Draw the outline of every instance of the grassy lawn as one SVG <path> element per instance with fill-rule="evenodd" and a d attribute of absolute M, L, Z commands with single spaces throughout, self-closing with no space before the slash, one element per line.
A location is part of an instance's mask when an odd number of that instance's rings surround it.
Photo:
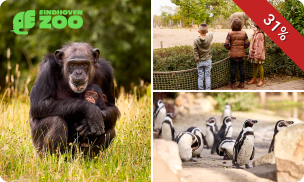
<path fill-rule="evenodd" d="M 109 148 L 94 158 L 85 157 L 80 153 L 73 156 L 69 153 L 61 155 L 58 157 L 47 155 L 46 157 L 40 158 L 33 147 L 30 134 L 29 115 L 30 104 L 27 97 L 27 101 L 21 101 L 22 99 L 14 99 L 8 103 L 0 100 L 0 175 L 3 180 L 8 181 L 91 181 L 151 181 L 151 121 L 150 113 L 151 99 L 149 95 L 145 95 L 137 100 L 136 96 L 122 93 L 117 99 L 116 104 L 122 114 L 117 122 L 116 129 L 117 136 Z"/>

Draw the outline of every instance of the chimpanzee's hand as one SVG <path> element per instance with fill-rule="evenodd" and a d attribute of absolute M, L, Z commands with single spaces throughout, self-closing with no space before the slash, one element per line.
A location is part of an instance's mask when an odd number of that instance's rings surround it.
<path fill-rule="evenodd" d="M 88 135 L 90 131 L 90 129 L 87 123 L 86 119 L 84 119 L 81 121 L 81 125 L 75 129 L 77 130 L 75 131 L 79 132 L 79 135 L 82 136 L 83 136 L 83 140 L 86 140 Z"/>
<path fill-rule="evenodd" d="M 105 133 L 104 117 L 102 112 L 97 106 L 93 104 L 88 102 L 87 105 L 88 106 L 86 110 L 88 111 L 85 113 L 85 117 L 88 125 L 90 129 L 89 135 L 100 135 Z"/>

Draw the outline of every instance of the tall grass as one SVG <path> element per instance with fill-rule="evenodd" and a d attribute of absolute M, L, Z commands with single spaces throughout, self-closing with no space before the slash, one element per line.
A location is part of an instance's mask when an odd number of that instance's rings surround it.
<path fill-rule="evenodd" d="M 8 103 L 0 100 L 0 177 L 6 181 L 88 181 L 151 181 L 151 162 L 150 117 L 150 106 L 151 100 L 149 95 L 144 95 L 139 99 L 134 95 L 121 93 L 117 99 L 116 104 L 122 114 L 117 123 L 116 128 L 117 134 L 114 141 L 108 149 L 94 158 L 85 157 L 81 154 L 74 155 L 68 154 L 64 154 L 57 157 L 48 155 L 44 157 L 40 158 L 32 146 L 29 122 L 29 113 L 30 105 L 27 99 L 20 101 L 20 99 L 13 99 Z"/>

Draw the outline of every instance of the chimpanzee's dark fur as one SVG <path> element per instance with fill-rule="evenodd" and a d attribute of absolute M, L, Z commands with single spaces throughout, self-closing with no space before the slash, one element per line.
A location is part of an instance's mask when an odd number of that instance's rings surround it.
<path fill-rule="evenodd" d="M 36 81 L 31 91 L 30 98 L 31 103 L 30 116 L 31 135 L 34 147 L 39 151 L 49 150 L 50 153 L 54 153 L 58 148 L 60 152 L 64 152 L 68 143 L 76 141 L 77 136 L 75 131 L 70 131 L 74 123 L 85 119 L 88 124 L 82 129 L 82 132 L 89 132 L 89 143 L 94 145 L 93 152 L 98 153 L 100 148 L 106 149 L 115 135 L 115 129 L 116 121 L 120 114 L 118 109 L 115 105 L 114 88 L 113 73 L 113 69 L 108 62 L 103 59 L 99 59 L 99 50 L 93 49 L 89 44 L 83 43 L 71 43 L 56 51 L 55 54 L 50 54 L 46 55 L 45 59 L 41 64 L 39 73 Z M 103 116 L 100 109 L 95 105 L 85 100 L 80 98 L 80 94 L 73 91 L 69 84 L 69 76 L 73 74 L 66 70 L 71 69 L 66 62 L 71 58 L 84 59 L 89 60 L 88 72 L 80 69 L 88 79 L 87 84 L 95 84 L 100 87 L 107 98 L 105 114 L 106 112 L 106 117 Z"/>

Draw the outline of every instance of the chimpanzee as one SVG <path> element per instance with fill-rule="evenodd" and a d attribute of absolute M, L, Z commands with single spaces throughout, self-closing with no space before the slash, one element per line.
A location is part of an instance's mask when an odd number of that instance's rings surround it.
<path fill-rule="evenodd" d="M 107 99 L 105 95 L 103 93 L 100 87 L 95 84 L 90 84 L 92 85 L 88 85 L 86 89 L 80 96 L 81 99 L 84 99 L 94 104 L 99 107 L 99 108 L 102 112 L 105 118 L 106 116 L 104 112 L 104 111 L 106 108 L 105 101 L 106 103 Z M 89 127 L 86 125 L 86 121 L 84 118 L 80 123 L 76 122 L 75 122 L 72 130 L 74 134 L 76 129 L 77 132 L 78 130 L 80 136 L 84 136 L 81 138 L 80 139 L 81 147 L 89 147 L 89 143 L 87 139 L 89 132 L 88 130 L 84 130 L 83 128 L 85 127 Z"/>
<path fill-rule="evenodd" d="M 120 114 L 118 109 L 115 105 L 113 71 L 113 69 L 108 62 L 103 59 L 99 59 L 100 51 L 94 48 L 90 45 L 86 43 L 76 43 L 65 44 L 61 49 L 55 51 L 55 53 L 46 55 L 44 60 L 41 64 L 39 73 L 30 93 L 31 108 L 30 109 L 30 118 L 31 134 L 34 147 L 39 151 L 43 152 L 47 150 L 52 154 L 57 150 L 64 152 L 68 143 L 73 142 L 77 139 L 75 134 L 71 129 L 76 122 L 86 121 L 82 128 L 78 128 L 80 133 L 84 134 L 88 132 L 90 140 L 94 140 L 93 145 L 96 146 L 93 152 L 98 153 L 101 147 L 105 150 L 114 137 L 116 121 Z M 108 100 L 105 102 L 106 108 L 103 112 L 95 105 L 79 97 L 79 94 L 83 92 L 89 84 L 95 84 L 99 86 Z"/>

